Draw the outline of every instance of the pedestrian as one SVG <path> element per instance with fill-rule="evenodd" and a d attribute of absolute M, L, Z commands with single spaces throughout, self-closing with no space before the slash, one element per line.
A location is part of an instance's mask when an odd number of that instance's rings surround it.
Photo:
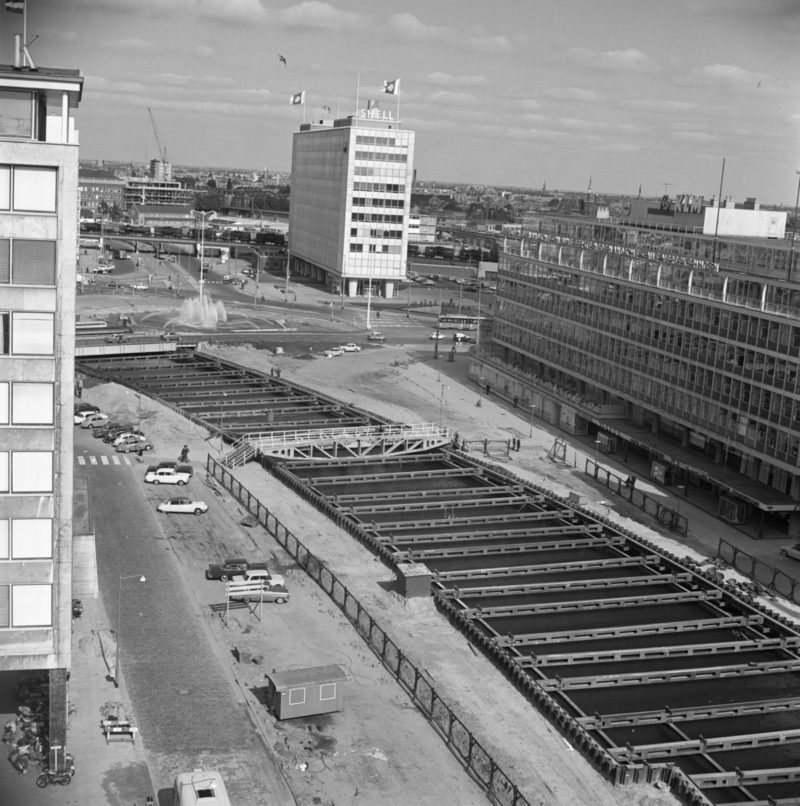
<path fill-rule="evenodd" d="M 281 372 L 280 368 L 276 368 L 276 376 L 279 380 L 281 376 Z"/>
<path fill-rule="evenodd" d="M 183 448 L 180 455 L 180 462 L 187 462 L 189 458 L 189 450 L 188 445 L 184 444 Z"/>
<path fill-rule="evenodd" d="M 519 397 L 515 396 L 513 398 L 513 407 L 516 408 L 517 408 L 518 404 L 518 398 Z"/>

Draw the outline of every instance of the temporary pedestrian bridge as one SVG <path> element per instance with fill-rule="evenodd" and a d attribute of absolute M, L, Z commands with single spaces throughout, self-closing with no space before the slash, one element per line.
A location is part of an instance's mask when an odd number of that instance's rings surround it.
<path fill-rule="evenodd" d="M 453 432 L 436 424 L 424 423 L 408 424 L 389 424 L 282 431 L 268 431 L 246 434 L 237 440 L 232 449 L 222 460 L 227 467 L 241 466 L 261 454 L 288 459 L 322 460 L 369 456 L 389 456 L 421 453 L 450 444 L 453 438 Z"/>

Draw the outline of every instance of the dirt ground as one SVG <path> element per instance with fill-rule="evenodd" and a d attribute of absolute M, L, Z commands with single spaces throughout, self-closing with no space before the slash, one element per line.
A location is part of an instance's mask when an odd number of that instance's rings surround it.
<path fill-rule="evenodd" d="M 298 804 L 468 804 L 485 802 L 485 796 L 460 768 L 427 723 L 326 596 L 272 544 L 271 560 L 287 578 L 293 599 L 279 615 L 267 610 L 261 623 L 237 612 L 227 626 L 217 619 L 207 624 L 224 660 L 235 645 L 252 662 L 230 663 L 231 682 L 246 698 L 268 744 L 273 747 Z M 314 553 L 323 558 L 415 664 L 424 670 L 436 688 L 532 804 L 569 806 L 666 806 L 678 803 L 667 791 L 645 786 L 614 788 L 601 779 L 571 746 L 530 706 L 493 666 L 433 609 L 431 602 L 405 602 L 385 589 L 392 574 L 357 542 L 252 464 L 236 474 Z M 484 398 L 465 380 L 466 355 L 446 370 L 402 345 L 383 345 L 333 359 L 278 356 L 250 347 L 204 346 L 205 351 L 262 371 L 278 366 L 284 377 L 399 422 L 440 422 L 469 439 L 521 439 L 522 449 L 501 463 L 513 472 L 563 495 L 574 491 L 605 516 L 609 507 L 571 466 L 554 464 L 546 455 L 554 439 L 547 430 Z M 340 663 L 348 674 L 347 708 L 339 714 L 314 722 L 277 723 L 265 712 L 258 698 L 266 667 L 290 668 L 321 663 Z M 142 399 L 142 428 L 157 443 L 158 458 L 171 458 L 186 441 L 196 465 L 209 453 L 219 456 L 219 440 L 156 403 Z M 187 538 L 175 545 L 190 589 L 213 547 Z M 106 384 L 87 390 L 87 399 L 136 417 L 135 398 L 122 388 Z M 239 525 L 216 550 L 218 556 L 252 552 L 263 542 Z M 621 523 L 651 539 L 669 541 L 631 518 L 620 514 Z M 219 495 L 233 526 L 244 514 L 227 495 Z"/>

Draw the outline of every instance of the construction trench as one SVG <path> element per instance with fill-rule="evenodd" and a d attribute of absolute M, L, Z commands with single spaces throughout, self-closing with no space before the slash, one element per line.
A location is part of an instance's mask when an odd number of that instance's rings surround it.
<path fill-rule="evenodd" d="M 222 432 L 231 449 L 224 459 L 230 466 L 254 459 L 329 515 L 390 565 L 420 563 L 429 569 L 436 605 L 466 634 L 593 765 L 613 782 L 666 782 L 684 803 L 800 805 L 800 630 L 734 585 L 726 585 L 712 572 L 658 548 L 598 516 L 451 447 L 450 433 L 436 426 L 395 424 L 290 382 L 189 350 L 172 353 L 81 358 L 77 370 L 104 380 L 117 382 L 163 403 L 201 425 Z"/>

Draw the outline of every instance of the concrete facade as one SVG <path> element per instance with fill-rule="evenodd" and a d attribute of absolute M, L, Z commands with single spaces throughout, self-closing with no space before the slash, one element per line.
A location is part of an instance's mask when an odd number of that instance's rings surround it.
<path fill-rule="evenodd" d="M 405 277 L 411 190 L 413 175 L 414 132 L 401 128 L 388 114 L 363 109 L 359 116 L 302 125 L 293 137 L 291 206 L 289 228 L 289 247 L 293 271 L 325 282 L 330 291 L 351 296 L 370 293 L 390 297 L 395 296 L 399 280 Z"/>

